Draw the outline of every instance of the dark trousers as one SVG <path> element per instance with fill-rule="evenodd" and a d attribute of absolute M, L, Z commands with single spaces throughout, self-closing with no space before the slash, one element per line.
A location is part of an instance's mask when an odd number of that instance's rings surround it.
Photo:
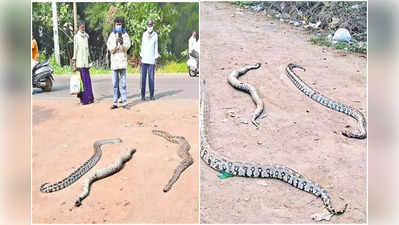
<path fill-rule="evenodd" d="M 150 98 L 152 98 L 154 97 L 154 74 L 155 66 L 154 64 L 150 64 L 142 63 L 141 66 L 141 97 L 142 99 L 145 98 L 146 83 L 147 73 L 148 75 L 149 80 Z"/>

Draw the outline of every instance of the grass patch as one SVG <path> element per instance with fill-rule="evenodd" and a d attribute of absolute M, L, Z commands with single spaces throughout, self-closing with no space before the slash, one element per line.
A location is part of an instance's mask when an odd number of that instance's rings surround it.
<path fill-rule="evenodd" d="M 164 66 L 160 66 L 157 71 L 160 73 L 187 73 L 188 71 L 188 70 L 187 66 L 185 62 L 170 62 Z"/>
<path fill-rule="evenodd" d="M 167 65 L 160 66 L 157 68 L 156 73 L 188 73 L 188 69 L 185 62 L 175 62 L 173 61 L 166 64 Z M 53 69 L 54 69 L 54 74 L 56 75 L 67 74 L 73 74 L 73 67 L 71 66 L 60 66 L 56 64 L 52 57 L 50 60 L 50 64 Z M 93 75 L 97 75 L 101 74 L 102 75 L 107 74 L 111 75 L 112 73 L 111 69 L 107 68 L 97 67 L 93 67 L 91 68 L 90 69 L 90 74 Z M 135 68 L 129 65 L 127 69 L 127 73 L 132 74 L 132 73 L 137 74 L 140 72 L 139 67 Z"/>
<path fill-rule="evenodd" d="M 361 42 L 352 42 L 354 43 L 340 42 L 334 43 L 326 38 L 326 37 L 321 36 L 319 37 L 314 37 L 310 39 L 310 42 L 313 44 L 321 46 L 325 46 L 330 47 L 341 50 L 346 50 L 352 52 L 358 53 L 367 54 L 367 44 L 361 44 Z"/>

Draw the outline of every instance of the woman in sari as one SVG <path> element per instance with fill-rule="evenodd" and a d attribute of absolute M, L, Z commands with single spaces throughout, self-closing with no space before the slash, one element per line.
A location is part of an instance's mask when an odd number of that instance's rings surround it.
<path fill-rule="evenodd" d="M 79 71 L 83 85 L 83 90 L 77 95 L 80 99 L 80 103 L 83 105 L 89 104 L 94 102 L 94 98 L 92 90 L 91 80 L 89 70 L 89 47 L 88 43 L 89 35 L 85 31 L 85 25 L 82 21 L 79 26 L 79 30 L 74 37 L 74 50 L 73 61 L 74 71 Z"/>

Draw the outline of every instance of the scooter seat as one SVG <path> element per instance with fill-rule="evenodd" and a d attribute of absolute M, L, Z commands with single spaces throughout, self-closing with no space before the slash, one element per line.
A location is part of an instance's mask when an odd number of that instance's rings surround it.
<path fill-rule="evenodd" d="M 46 66 L 49 64 L 49 60 L 45 60 L 47 61 L 40 62 L 36 64 L 33 68 L 33 70 L 35 70 L 41 67 Z"/>

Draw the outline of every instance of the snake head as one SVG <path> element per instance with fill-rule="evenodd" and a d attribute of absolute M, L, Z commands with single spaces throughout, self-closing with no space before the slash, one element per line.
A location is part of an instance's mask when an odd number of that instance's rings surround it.
<path fill-rule="evenodd" d="M 288 66 L 289 69 L 292 70 L 295 68 L 298 68 L 304 70 L 302 71 L 306 71 L 307 70 L 303 67 L 297 64 L 290 63 Z"/>
<path fill-rule="evenodd" d="M 76 200 L 75 205 L 75 207 L 80 207 L 82 203 L 81 199 L 79 198 L 80 199 Z"/>

